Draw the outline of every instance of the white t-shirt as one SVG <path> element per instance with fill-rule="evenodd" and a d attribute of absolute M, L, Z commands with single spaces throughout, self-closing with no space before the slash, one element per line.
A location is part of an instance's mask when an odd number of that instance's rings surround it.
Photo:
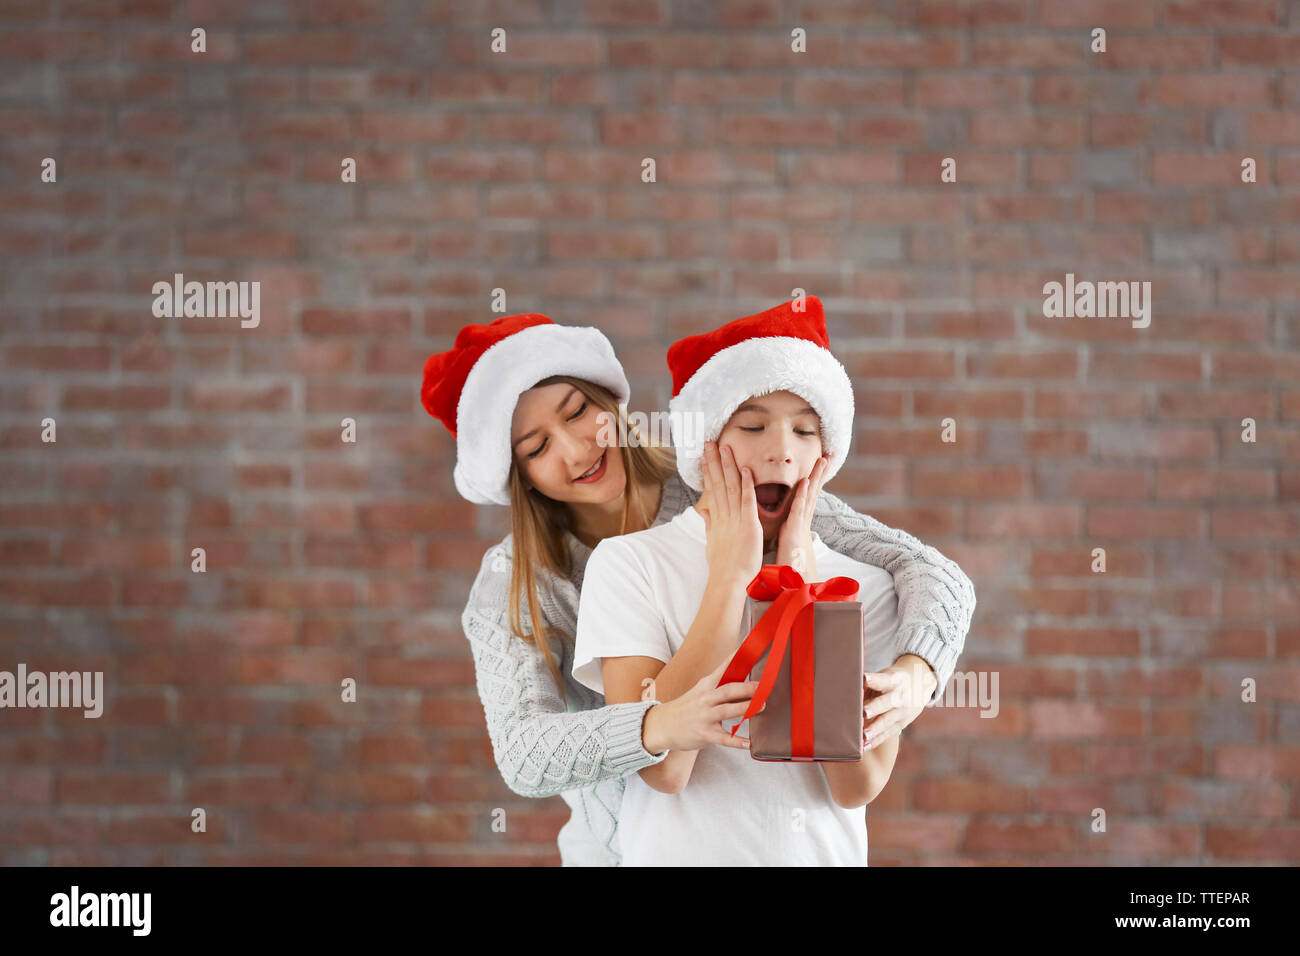
<path fill-rule="evenodd" d="M 824 773 L 818 763 L 756 761 L 743 749 L 709 745 L 698 753 L 688 785 L 677 795 L 655 791 L 636 773 L 630 774 L 619 817 L 619 835 L 624 865 L 867 865 L 866 807 L 847 810 L 835 805 Z M 576 632 L 573 674 L 579 682 L 603 694 L 601 658 L 644 655 L 667 663 L 680 647 L 699 610 L 708 576 L 705 525 L 699 512 L 691 506 L 670 522 L 641 532 L 601 540 L 586 565 Z M 843 575 L 858 580 L 865 613 L 865 667 L 877 671 L 894 663 L 894 636 L 898 625 L 897 602 L 892 576 L 886 571 L 832 551 L 814 533 L 813 546 L 818 580 Z M 736 732 L 748 738 L 748 720 Z M 723 722 L 728 732 L 737 721 Z"/>

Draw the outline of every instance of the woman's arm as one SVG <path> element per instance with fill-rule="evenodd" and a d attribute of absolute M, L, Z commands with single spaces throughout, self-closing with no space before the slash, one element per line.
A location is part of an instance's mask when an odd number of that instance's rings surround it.
<path fill-rule="evenodd" d="M 915 655 L 931 667 L 937 680 L 929 702 L 939 700 L 960 656 L 976 605 L 973 584 L 957 564 L 904 531 L 890 528 L 873 518 L 856 512 L 838 498 L 822 490 L 810 527 L 830 549 L 891 572 L 897 593 L 899 618 L 897 656 Z"/>
<path fill-rule="evenodd" d="M 485 557 L 461 620 L 473 654 L 478 688 L 497 765 L 508 788 L 521 796 L 544 797 L 623 776 L 662 761 L 665 755 L 647 753 L 642 743 L 643 718 L 653 702 L 634 701 L 569 714 L 540 648 L 524 642 L 511 631 L 508 621 L 509 568 L 492 570 L 498 547 L 493 547 Z M 520 609 L 527 628 L 527 607 Z M 573 754 L 582 754 L 584 759 L 574 760 Z"/>

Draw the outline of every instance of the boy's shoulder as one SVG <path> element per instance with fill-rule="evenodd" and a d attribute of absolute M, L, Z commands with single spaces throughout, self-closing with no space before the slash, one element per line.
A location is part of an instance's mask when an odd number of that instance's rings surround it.
<path fill-rule="evenodd" d="M 660 565 L 667 561 L 684 559 L 690 538 L 682 526 L 680 515 L 673 519 L 640 531 L 608 537 L 601 540 L 592 552 L 588 566 L 614 563 L 623 566 L 636 562 L 644 566 Z"/>

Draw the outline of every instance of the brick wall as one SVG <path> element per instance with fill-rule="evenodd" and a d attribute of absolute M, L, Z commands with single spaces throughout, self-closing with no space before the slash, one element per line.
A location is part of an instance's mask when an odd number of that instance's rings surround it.
<path fill-rule="evenodd" d="M 1300 3 L 1295 0 L 974 0 L 970 2 L 460 3 L 7 0 L 0 34 L 0 668 L 103 670 L 108 703 L 98 721 L 55 709 L 0 710 L 0 864 L 552 862 L 564 804 L 515 798 L 496 775 L 458 612 L 483 550 L 506 531 L 504 511 L 467 507 L 451 486 L 452 441 L 418 404 L 420 364 L 468 321 L 488 321 L 491 289 L 506 289 L 508 309 L 606 329 L 634 380 L 634 408 L 664 407 L 668 342 L 808 289 L 826 302 L 833 343 L 858 387 L 856 455 L 830 489 L 957 559 L 976 584 L 979 606 L 959 669 L 1000 674 L 1000 715 L 953 707 L 927 710 L 907 732 L 894 779 L 869 813 L 873 863 L 1271 863 L 1300 861 L 1300 116 Z M 1069 274 L 1088 280 L 1152 282 L 1152 324 L 1141 330 L 1123 318 L 1045 318 L 1043 284 Z M 188 280 L 261 282 L 261 319 L 154 317 L 152 284 L 180 272 Z M 507 55 L 489 53 L 491 28 L 507 30 Z M 358 703 L 338 701 L 343 678 L 358 679 Z M 808 53 L 790 52 L 793 27 L 806 28 Z M 207 810 L 207 833 L 189 831 L 192 808 Z M 339 441 L 343 417 L 356 419 L 357 443 Z M 357 183 L 341 183 L 342 158 L 357 160 Z M 1257 703 L 1240 701 L 1242 678 L 1257 680 Z M 1090 51 L 1092 28 L 1107 29 L 1107 52 Z M 1107 810 L 1107 833 L 1090 832 L 1094 807 Z M 957 182 L 939 181 L 944 157 L 957 160 Z M 645 156 L 657 159 L 657 183 L 639 178 Z M 1242 158 L 1256 160 L 1257 183 L 1241 182 Z M 1107 573 L 1089 570 L 1096 547 L 1107 549 Z M 206 53 L 191 52 L 192 28 L 206 30 Z M 507 810 L 507 833 L 491 832 L 495 807 Z M 41 441 L 42 419 L 56 420 L 57 443 Z M 1257 422 L 1257 442 L 1240 441 L 1245 417 Z M 957 442 L 941 442 L 942 419 L 955 420 Z"/>

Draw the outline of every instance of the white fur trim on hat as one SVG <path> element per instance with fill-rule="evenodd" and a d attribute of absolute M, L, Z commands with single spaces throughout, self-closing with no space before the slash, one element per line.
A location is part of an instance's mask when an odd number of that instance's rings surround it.
<path fill-rule="evenodd" d="M 855 412 L 852 384 L 842 364 L 826 349 L 806 339 L 782 336 L 768 336 L 748 339 L 720 350 L 701 366 L 670 402 L 669 412 L 678 469 L 685 484 L 698 491 L 702 490 L 701 460 L 705 443 L 716 439 L 737 408 L 749 398 L 779 391 L 789 391 L 805 399 L 820 416 L 824 451 L 831 456 L 826 480 L 835 475 L 846 460 L 851 440 Z"/>
<path fill-rule="evenodd" d="M 466 379 L 457 407 L 457 459 L 452 477 L 459 493 L 471 503 L 509 505 L 508 476 L 512 458 L 511 433 L 514 412 L 520 395 L 541 380 L 554 375 L 569 375 L 596 383 L 610 390 L 624 404 L 631 394 L 627 379 L 608 339 L 597 328 L 565 326 L 549 323 L 528 327 L 492 345 L 479 358 Z"/>

